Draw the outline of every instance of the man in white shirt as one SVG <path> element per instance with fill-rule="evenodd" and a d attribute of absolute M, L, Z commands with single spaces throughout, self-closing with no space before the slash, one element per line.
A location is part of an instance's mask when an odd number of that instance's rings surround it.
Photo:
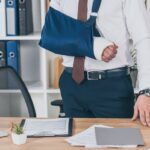
<path fill-rule="evenodd" d="M 84 66 L 85 72 L 85 79 L 79 86 L 74 82 L 72 78 L 70 68 L 72 68 L 74 63 L 74 57 L 67 56 L 63 56 L 63 65 L 67 68 L 62 75 L 60 81 L 60 87 L 62 96 L 64 103 L 64 107 L 66 115 L 70 117 L 123 117 L 125 118 L 133 116 L 133 120 L 136 120 L 139 115 L 142 124 L 150 126 L 150 79 L 150 24 L 145 5 L 143 0 L 102 0 L 97 19 L 96 27 L 103 37 L 94 37 L 94 53 L 96 60 L 86 57 Z M 128 74 L 125 76 L 118 76 L 111 77 L 113 73 L 118 71 L 118 74 L 120 74 L 120 68 L 124 69 L 133 65 L 133 61 L 129 51 L 133 44 L 137 51 L 138 74 L 140 95 L 138 98 L 133 111 L 134 97 L 133 92 L 133 88 L 131 84 L 131 80 Z M 77 19 L 78 9 L 79 0 L 51 0 L 51 7 L 52 7 L 76 19 Z M 99 75 L 103 76 L 103 70 L 104 72 L 104 77 L 94 80 L 89 80 L 87 73 L 93 71 L 101 73 Z M 93 0 L 88 0 L 88 19 L 90 17 L 93 1 Z M 106 78 L 106 73 L 108 75 Z M 119 67 L 119 71 L 117 70 Z"/>

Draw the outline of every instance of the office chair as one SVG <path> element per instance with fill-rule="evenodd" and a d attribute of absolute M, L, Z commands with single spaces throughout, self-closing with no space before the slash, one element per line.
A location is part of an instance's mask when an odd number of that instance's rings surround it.
<path fill-rule="evenodd" d="M 51 104 L 53 106 L 59 107 L 60 111 L 59 112 L 59 118 L 64 118 L 65 116 L 64 110 L 63 107 L 63 100 L 59 99 L 52 101 Z"/>
<path fill-rule="evenodd" d="M 27 112 L 29 117 L 36 117 L 36 114 L 35 109 L 33 104 L 32 99 L 25 84 L 22 80 L 20 76 L 18 74 L 12 67 L 8 66 L 4 67 L 0 67 L 0 89 L 3 90 L 20 90 L 23 98 L 24 98 L 24 101 L 23 108 L 25 108 L 24 106 L 26 105 L 26 110 L 29 112 Z M 1 116 L 1 113 L 0 115 L 1 117 L 5 117 L 6 116 Z M 17 116 L 13 116 L 14 117 L 18 117 L 18 114 Z M 26 116 L 22 116 L 20 117 L 24 117 Z M 15 105 L 14 103 L 11 104 Z M 12 117 L 12 116 L 8 116 L 11 117 Z"/>

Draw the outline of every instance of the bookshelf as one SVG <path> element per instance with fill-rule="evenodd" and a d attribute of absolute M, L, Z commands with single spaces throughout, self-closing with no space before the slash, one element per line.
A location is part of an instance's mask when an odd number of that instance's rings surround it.
<path fill-rule="evenodd" d="M 34 31 L 33 33 L 26 36 L 0 36 L 0 40 L 11 40 L 20 41 L 21 66 L 21 76 L 27 86 L 30 93 L 32 97 L 35 108 L 36 109 L 37 117 L 48 117 L 53 118 L 58 116 L 59 111 L 57 107 L 50 106 L 50 102 L 54 100 L 55 99 L 61 98 L 60 91 L 60 89 L 56 89 L 52 87 L 52 85 L 54 78 L 54 59 L 58 56 L 39 47 L 38 43 L 40 39 L 41 30 L 43 25 L 45 21 L 45 17 L 47 8 L 46 4 L 48 0 L 33 0 L 34 3 L 33 8 L 33 19 Z M 1 111 L 5 111 L 1 106 L 9 104 L 8 103 L 8 98 L 12 101 L 20 101 L 20 91 L 18 90 L 0 90 L 0 109 Z M 150 0 L 148 0 L 148 10 L 150 13 Z M 135 89 L 135 93 L 137 93 L 139 89 Z M 2 103 L 1 101 L 2 99 L 3 101 Z"/>
<path fill-rule="evenodd" d="M 53 62 L 54 58 L 58 55 L 55 55 L 39 47 L 38 43 L 40 39 L 41 30 L 43 25 L 45 21 L 45 17 L 47 8 L 46 3 L 47 5 L 47 0 L 32 0 L 33 2 L 33 17 L 34 33 L 30 34 L 26 36 L 0 36 L 0 40 L 7 41 L 7 40 L 11 40 L 20 41 L 20 56 L 21 72 L 21 76 L 27 87 L 31 95 L 36 110 L 37 116 L 38 117 L 48 117 L 52 118 L 57 117 L 59 111 L 57 107 L 50 106 L 50 102 L 54 100 L 54 99 L 61 98 L 59 89 L 55 89 L 51 86 L 53 81 L 54 76 L 53 75 Z M 21 97 L 19 96 L 21 91 L 17 90 L 0 90 L 0 102 L 0 106 L 9 104 L 8 103 L 8 98 L 12 101 L 20 101 Z M 15 108 L 13 108 L 13 111 L 15 111 Z M 3 108 L 0 107 L 1 111 Z M 2 103 L 1 101 L 2 99 L 3 101 Z"/>
<path fill-rule="evenodd" d="M 16 37 L 12 36 L 0 37 L 0 40 L 39 40 L 40 38 L 40 32 L 33 32 L 35 33 L 25 36 L 14 36 Z"/>

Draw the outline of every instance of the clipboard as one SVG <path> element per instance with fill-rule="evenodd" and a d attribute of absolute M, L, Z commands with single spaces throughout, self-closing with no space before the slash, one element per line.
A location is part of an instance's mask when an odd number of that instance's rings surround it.
<path fill-rule="evenodd" d="M 69 119 L 68 124 L 68 129 L 67 134 L 62 134 L 48 135 L 27 135 L 28 138 L 38 138 L 51 137 L 67 137 L 72 136 L 73 124 L 73 118 L 67 118 Z M 23 119 L 20 124 L 22 128 L 23 127 L 24 127 L 25 124 L 27 119 Z M 46 120 L 50 120 L 52 119 L 48 119 Z M 45 120 L 47 119 L 42 119 Z M 37 118 L 36 120 L 38 120 Z M 42 120 L 41 118 L 40 120 Z"/>

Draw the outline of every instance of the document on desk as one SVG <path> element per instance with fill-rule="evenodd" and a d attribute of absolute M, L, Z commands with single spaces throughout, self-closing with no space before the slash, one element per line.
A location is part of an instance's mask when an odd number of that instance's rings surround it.
<path fill-rule="evenodd" d="M 83 131 L 82 132 L 75 135 L 71 137 L 66 139 L 66 141 L 70 144 L 72 145 L 70 146 L 82 146 L 88 148 L 97 148 L 98 146 L 96 144 L 95 131 L 95 127 L 98 127 L 109 128 L 111 127 L 100 125 L 94 125 L 89 128 Z"/>
<path fill-rule="evenodd" d="M 96 128 L 109 129 L 113 127 L 101 125 L 94 124 L 96 125 L 94 125 L 80 133 L 77 134 L 69 138 L 65 139 L 71 146 L 77 146 L 81 147 L 82 146 L 86 148 L 113 148 L 111 147 L 116 148 L 135 148 L 139 145 L 127 144 L 129 145 L 109 145 L 97 144 L 96 136 L 95 131 Z"/>
<path fill-rule="evenodd" d="M 5 137 L 7 137 L 9 134 L 5 131 L 0 131 L 0 138 Z"/>
<path fill-rule="evenodd" d="M 144 146 L 144 142 L 141 134 L 140 129 L 136 128 L 111 128 L 113 129 L 107 128 L 102 128 L 96 127 L 95 130 L 96 137 L 96 141 L 97 145 L 122 145 L 126 146 L 127 145 L 131 145 Z"/>
<path fill-rule="evenodd" d="M 25 132 L 25 135 L 26 133 L 28 137 L 39 137 L 56 136 L 70 136 L 72 133 L 72 119 L 68 118 L 60 118 L 56 119 L 27 119 L 23 120 L 21 124 L 22 124 L 24 132 Z"/>

